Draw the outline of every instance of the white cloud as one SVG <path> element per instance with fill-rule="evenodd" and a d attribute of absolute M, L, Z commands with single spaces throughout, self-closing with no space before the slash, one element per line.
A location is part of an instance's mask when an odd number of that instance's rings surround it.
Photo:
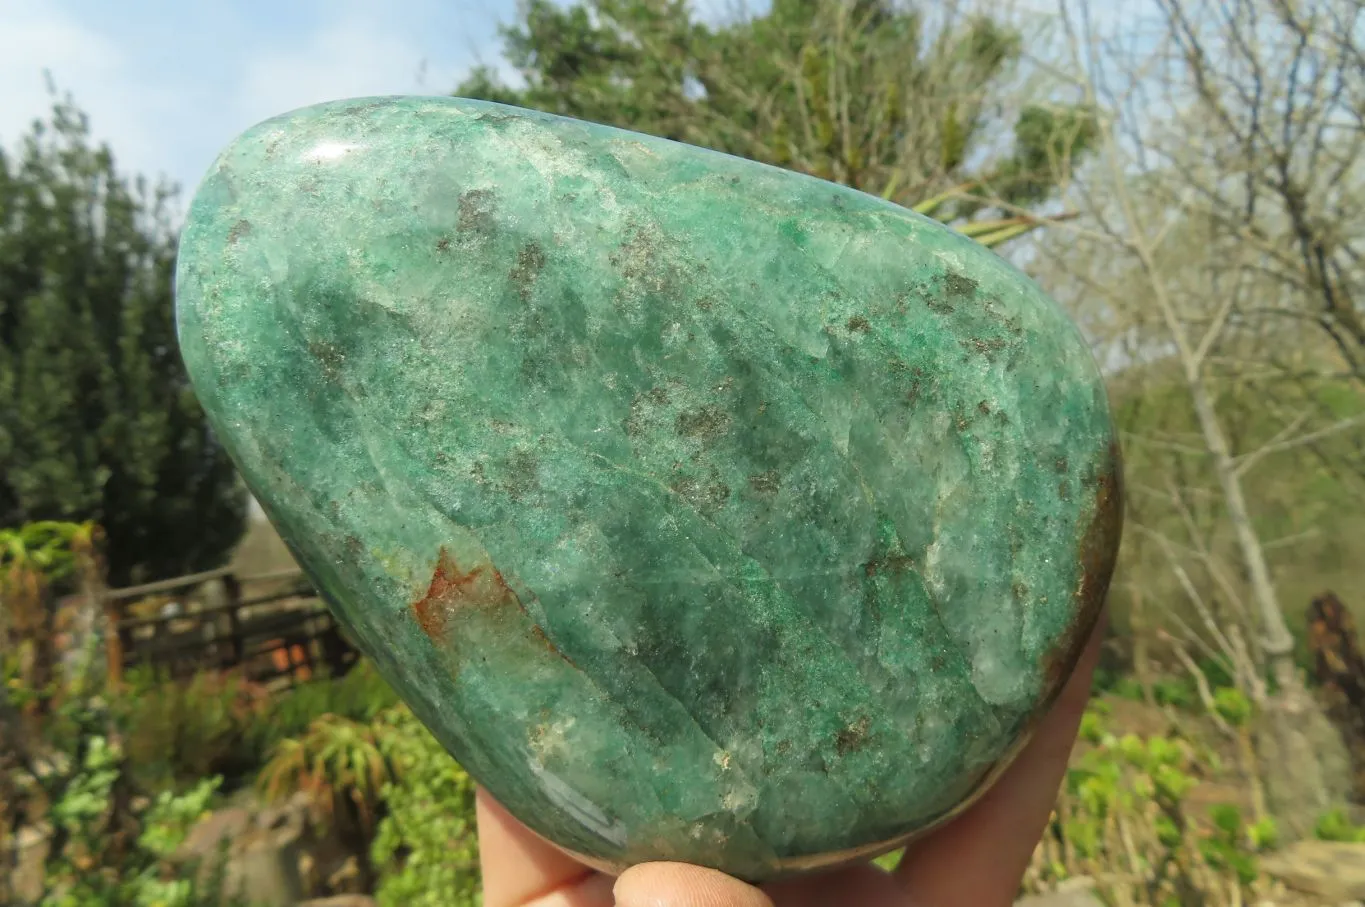
<path fill-rule="evenodd" d="M 283 112 L 323 101 L 366 95 L 410 93 L 420 90 L 418 82 L 424 55 L 421 47 L 409 36 L 379 28 L 376 23 L 357 15 L 324 27 L 292 51 L 272 50 L 249 59 L 237 88 L 232 108 L 241 128 Z M 453 77 L 442 83 L 443 88 L 454 83 Z"/>
<path fill-rule="evenodd" d="M 154 128 L 159 111 L 174 105 L 173 92 L 160 86 L 142 84 L 134 75 L 128 53 L 112 40 L 46 3 L 25 3 L 20 0 L 0 0 L 0 86 L 4 86 L 0 109 L 0 142 L 9 148 L 38 119 L 44 118 L 52 105 L 43 73 L 49 71 L 60 92 L 73 94 L 82 108 L 91 113 L 94 136 L 109 143 L 121 161 L 139 170 L 155 173 L 167 169 L 171 161 Z"/>
<path fill-rule="evenodd" d="M 387 10 L 380 0 L 329 0 L 277 9 L 270 0 L 209 0 L 172 7 L 136 0 L 120 5 L 118 13 L 81 0 L 0 0 L 0 145 L 10 149 L 33 121 L 46 116 L 50 105 L 43 74 L 45 69 L 90 117 L 95 138 L 110 143 L 122 171 L 169 176 L 191 192 L 217 152 L 237 134 L 260 120 L 309 104 L 349 96 L 450 91 L 478 57 L 496 58 L 496 22 L 512 14 L 511 0 L 389 0 Z"/>
<path fill-rule="evenodd" d="M 1152 0 L 1062 0 L 1016 0 L 1016 8 L 1023 13 L 1055 16 L 1065 10 L 1079 28 L 1086 19 L 1094 29 L 1105 34 L 1125 26 L 1129 26 L 1160 9 Z M 991 4 L 987 3 L 984 8 L 990 9 Z"/>

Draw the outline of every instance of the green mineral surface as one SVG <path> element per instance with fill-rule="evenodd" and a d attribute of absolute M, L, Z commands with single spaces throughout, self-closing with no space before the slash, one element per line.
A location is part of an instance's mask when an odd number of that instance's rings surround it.
<path fill-rule="evenodd" d="M 231 143 L 201 184 L 182 238 L 177 287 L 180 344 L 198 396 L 253 492 L 352 635 L 449 751 L 518 818 L 559 845 L 609 870 L 659 857 L 701 863 L 756 881 L 884 850 L 962 808 L 1012 755 L 1065 680 L 1103 600 L 1119 542 L 1119 455 L 1101 375 L 1076 325 L 1024 275 L 974 242 L 900 207 L 828 182 L 638 134 L 498 105 L 448 98 L 376 98 L 321 104 L 261 123 Z"/>

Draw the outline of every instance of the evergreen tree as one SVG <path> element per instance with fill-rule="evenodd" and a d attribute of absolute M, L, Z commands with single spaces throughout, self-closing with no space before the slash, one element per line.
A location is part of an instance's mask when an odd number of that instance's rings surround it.
<path fill-rule="evenodd" d="M 185 376 L 175 337 L 172 287 L 177 240 L 169 218 L 173 190 L 121 175 L 108 148 L 91 142 L 87 118 L 69 101 L 59 101 L 47 121 L 36 123 L 11 155 L 0 150 L 0 527 L 36 520 L 98 521 L 107 530 L 110 582 L 120 585 L 209 568 L 223 562 L 245 527 L 245 493 L 235 471 L 211 433 Z"/>
<path fill-rule="evenodd" d="M 980 215 L 1002 218 L 1045 201 L 1094 141 L 1095 123 L 1082 109 L 1019 92 L 1016 79 L 1024 40 L 1018 32 L 986 16 L 954 17 L 940 11 L 931 25 L 927 6 L 901 0 L 774 0 L 763 13 L 714 25 L 701 20 L 685 0 L 578 0 L 567 7 L 552 0 L 524 0 L 517 22 L 503 30 L 506 60 L 518 72 L 523 88 L 508 87 L 491 68 L 478 68 L 455 93 L 614 125 L 706 147 L 818 176 L 914 206 L 956 189 L 955 197 L 932 206 L 933 215 L 949 222 Z M 1009 93 L 1029 102 L 1010 104 Z"/>

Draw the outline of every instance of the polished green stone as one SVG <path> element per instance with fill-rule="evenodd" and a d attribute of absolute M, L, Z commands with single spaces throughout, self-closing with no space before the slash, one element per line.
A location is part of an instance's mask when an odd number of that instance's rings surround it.
<path fill-rule="evenodd" d="M 1107 588 L 1119 534 L 1118 455 L 1102 378 L 1078 328 L 1032 282 L 993 253 L 913 212 L 824 181 L 642 135 L 497 105 L 445 97 L 330 102 L 269 120 L 244 133 L 217 160 L 196 195 L 182 239 L 177 290 L 180 340 L 196 393 L 247 482 L 354 638 L 460 762 L 521 820 L 563 847 L 609 869 L 655 858 L 693 861 L 757 880 L 884 850 L 962 808 L 1012 756 L 1071 668 Z"/>

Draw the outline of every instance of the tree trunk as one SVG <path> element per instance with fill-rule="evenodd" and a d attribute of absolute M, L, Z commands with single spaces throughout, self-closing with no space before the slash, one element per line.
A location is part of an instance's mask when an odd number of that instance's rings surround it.
<path fill-rule="evenodd" d="M 1259 539 L 1254 531 L 1242 487 L 1241 478 L 1202 378 L 1195 370 L 1187 370 L 1187 382 L 1205 443 L 1210 453 L 1252 593 L 1263 636 L 1262 646 L 1271 672 L 1281 691 L 1304 688 L 1293 661 L 1294 640 L 1287 626 Z"/>
<path fill-rule="evenodd" d="M 1325 701 L 1329 717 L 1343 733 L 1352 758 L 1354 773 L 1354 798 L 1359 802 L 1365 802 L 1365 656 L 1361 651 L 1357 632 L 1350 613 L 1334 593 L 1328 592 L 1314 599 L 1310 607 L 1309 620 L 1309 645 L 1314 661 L 1315 676 Z"/>
<path fill-rule="evenodd" d="M 80 695 L 91 687 L 95 679 L 94 673 L 102 650 L 109 645 L 109 628 L 106 624 L 107 592 L 106 567 L 102 550 L 104 540 L 102 531 L 95 524 L 90 524 L 72 540 L 72 550 L 76 558 L 79 581 L 77 620 L 71 636 L 71 644 L 74 650 L 68 662 L 72 672 L 66 679 L 66 685 L 74 695 Z"/>
<path fill-rule="evenodd" d="M 1188 388 L 1204 441 L 1210 454 L 1249 584 L 1262 634 L 1262 649 L 1277 689 L 1261 706 L 1255 734 L 1267 804 L 1289 840 L 1311 836 L 1317 818 L 1346 799 L 1351 788 L 1350 762 L 1344 741 L 1306 687 L 1293 661 L 1294 644 L 1259 540 L 1251 521 L 1239 472 L 1201 373 L 1199 358 L 1181 343 Z"/>

